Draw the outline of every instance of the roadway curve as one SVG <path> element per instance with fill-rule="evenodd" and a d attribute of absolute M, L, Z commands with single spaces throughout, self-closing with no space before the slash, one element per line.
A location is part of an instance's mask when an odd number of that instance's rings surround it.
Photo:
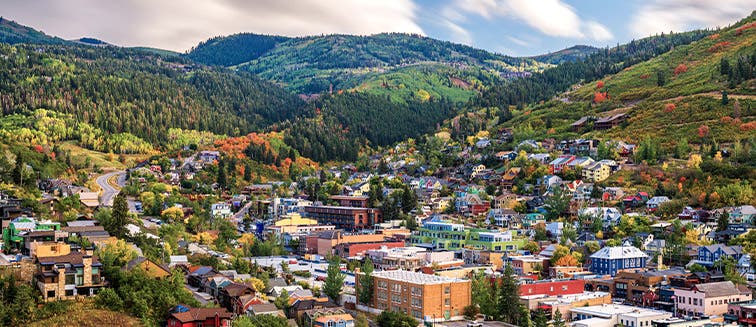
<path fill-rule="evenodd" d="M 125 171 L 115 171 L 101 175 L 96 178 L 96 182 L 101 189 L 100 197 L 100 201 L 101 205 L 105 206 L 112 207 L 115 196 L 120 192 L 120 188 L 124 185 Z M 115 176 L 116 178 L 116 185 L 109 182 Z"/>

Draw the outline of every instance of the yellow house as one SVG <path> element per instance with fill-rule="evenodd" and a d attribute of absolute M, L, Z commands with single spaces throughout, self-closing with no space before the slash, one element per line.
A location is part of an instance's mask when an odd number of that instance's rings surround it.
<path fill-rule="evenodd" d="M 584 179 L 591 182 L 599 182 L 607 179 L 610 175 L 611 170 L 609 166 L 599 162 L 596 162 L 582 168 L 582 174 Z"/>
<path fill-rule="evenodd" d="M 162 265 L 157 264 L 150 260 L 144 257 L 138 257 L 128 262 L 121 270 L 131 270 L 138 267 L 142 269 L 149 276 L 155 279 L 163 279 L 171 276 L 172 274 L 170 270 L 166 267 Z"/>
<path fill-rule="evenodd" d="M 290 213 L 284 218 L 280 220 L 275 222 L 275 226 L 279 227 L 290 226 L 297 226 L 316 225 L 318 224 L 317 220 L 312 219 L 304 218 L 298 213 Z"/>

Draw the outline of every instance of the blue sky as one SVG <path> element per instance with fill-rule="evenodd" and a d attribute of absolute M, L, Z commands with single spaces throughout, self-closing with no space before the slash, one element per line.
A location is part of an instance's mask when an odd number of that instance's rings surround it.
<path fill-rule="evenodd" d="M 437 0 L 122 0 L 114 1 L 92 0 L 3 0 L 0 15 L 41 30 L 45 33 L 71 39 L 86 36 L 125 46 L 149 46 L 183 52 L 209 37 L 245 32 L 294 36 L 329 34 L 335 33 L 365 35 L 383 32 L 402 32 L 417 33 L 510 55 L 521 56 L 541 54 L 578 44 L 604 46 L 627 42 L 632 39 L 668 31 L 683 31 L 695 28 L 725 26 L 750 14 L 756 7 L 756 0 Z"/>

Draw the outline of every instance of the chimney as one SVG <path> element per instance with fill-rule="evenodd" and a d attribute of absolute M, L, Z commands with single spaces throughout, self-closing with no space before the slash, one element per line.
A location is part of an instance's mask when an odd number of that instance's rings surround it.
<path fill-rule="evenodd" d="M 58 271 L 58 286 L 56 291 L 55 289 L 56 298 L 54 299 L 62 299 L 65 294 L 65 268 L 63 267 L 58 268 L 56 267 Z"/>
<path fill-rule="evenodd" d="M 92 283 L 92 256 L 90 255 L 84 255 L 82 258 L 82 262 L 84 266 L 83 269 L 83 285 L 91 285 Z"/>

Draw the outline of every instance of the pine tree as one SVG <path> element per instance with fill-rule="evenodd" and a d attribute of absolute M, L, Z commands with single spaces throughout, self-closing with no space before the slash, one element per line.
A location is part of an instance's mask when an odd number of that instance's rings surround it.
<path fill-rule="evenodd" d="M 217 181 L 218 187 L 221 191 L 222 190 L 226 189 L 227 184 L 227 180 L 225 166 L 223 159 L 218 164 Z"/>
<path fill-rule="evenodd" d="M 368 256 L 363 264 L 361 269 L 363 274 L 359 276 L 360 286 L 359 292 L 358 294 L 360 302 L 367 305 L 372 301 L 373 295 L 373 279 L 372 275 L 373 269 L 373 264 L 370 258 Z"/>
<path fill-rule="evenodd" d="M 728 96 L 728 92 L 725 90 L 723 90 L 721 94 L 722 94 L 722 96 L 721 101 L 722 105 L 727 105 L 729 102 Z"/>
<path fill-rule="evenodd" d="M 540 309 L 536 309 L 536 314 L 533 320 L 533 326 L 536 327 L 549 327 L 548 320 L 548 318 L 545 313 L 545 310 Z"/>
<path fill-rule="evenodd" d="M 513 324 L 518 324 L 521 320 L 521 314 L 519 298 L 519 286 L 514 278 L 515 274 L 514 270 L 510 265 L 506 265 L 499 290 L 498 298 L 498 302 L 500 317 L 502 321 Z"/>
<path fill-rule="evenodd" d="M 555 310 L 553 317 L 553 322 L 552 327 L 565 327 L 566 325 L 566 323 L 562 316 L 562 314 L 560 310 Z"/>
<path fill-rule="evenodd" d="M 341 273 L 340 264 L 340 260 L 338 256 L 334 256 L 330 258 L 329 263 L 327 270 L 327 276 L 324 285 L 323 290 L 327 296 L 334 300 L 334 301 L 338 302 L 345 278 L 345 276 Z"/>
<path fill-rule="evenodd" d="M 110 221 L 109 226 L 105 226 L 107 230 L 115 236 L 121 238 L 125 237 L 125 227 L 128 222 L 128 214 L 129 216 L 127 201 L 125 195 L 119 193 L 114 200 L 111 218 Z"/>

